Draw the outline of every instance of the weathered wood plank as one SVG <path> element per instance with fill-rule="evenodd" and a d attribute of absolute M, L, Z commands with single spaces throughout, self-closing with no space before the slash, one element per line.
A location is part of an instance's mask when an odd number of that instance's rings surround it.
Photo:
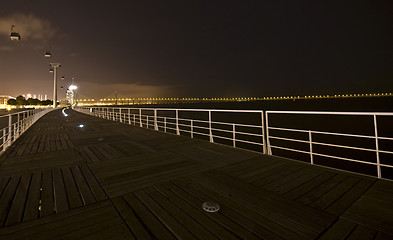
<path fill-rule="evenodd" d="M 356 201 L 360 198 L 361 195 L 369 189 L 369 188 L 376 180 L 365 179 L 361 179 L 356 185 L 349 190 L 346 194 L 342 196 L 330 206 L 325 210 L 328 212 L 337 215 L 341 215 L 346 210 Z"/>
<path fill-rule="evenodd" d="M 54 214 L 54 201 L 53 182 L 52 173 L 49 169 L 48 171 L 44 171 L 42 175 L 42 180 L 41 205 L 41 216 L 46 216 Z"/>
<path fill-rule="evenodd" d="M 264 175 L 264 177 L 252 183 L 255 185 L 259 187 L 263 187 L 268 184 L 286 177 L 292 173 L 297 171 L 305 167 L 304 165 L 298 164 L 285 164 L 283 165 L 278 167 Z"/>
<path fill-rule="evenodd" d="M 10 209 L 9 212 L 7 220 L 5 224 L 7 226 L 13 225 L 21 222 L 23 218 L 23 215 L 29 187 L 31 179 L 31 173 L 27 173 L 22 175 L 20 182 L 13 201 Z"/>
<path fill-rule="evenodd" d="M 317 232 L 318 232 L 326 228 L 335 218 L 335 217 L 329 214 L 322 212 L 287 199 L 277 194 L 266 191 L 266 190 L 257 188 L 251 185 L 238 180 L 229 176 L 215 171 L 205 172 L 202 177 L 198 177 L 198 182 L 204 182 L 208 186 L 215 186 L 216 191 L 221 191 L 226 190 L 237 194 L 242 198 L 247 201 L 245 197 L 246 195 L 248 199 L 253 199 L 254 203 L 258 203 L 268 210 L 278 212 L 287 217 L 295 221 L 295 222 L 304 224 L 309 228 Z"/>
<path fill-rule="evenodd" d="M 9 212 L 10 207 L 15 195 L 15 193 L 19 184 L 21 177 L 22 176 L 14 176 L 16 177 L 12 177 L 8 183 L 2 196 L 0 199 L 0 227 L 4 226 L 5 223 Z"/>
<path fill-rule="evenodd" d="M 143 191 L 139 191 L 134 193 L 139 200 L 158 218 L 172 233 L 174 235 L 178 238 L 183 239 L 196 239 L 183 225 L 174 218 L 167 212 L 145 192 Z"/>
<path fill-rule="evenodd" d="M 86 146 L 82 146 L 83 151 L 88 155 L 89 159 L 93 162 L 99 162 L 100 160 L 96 155 L 96 153 L 94 153 L 89 149 L 90 148 Z"/>
<path fill-rule="evenodd" d="M 69 206 L 68 202 L 62 174 L 61 170 L 58 168 L 54 169 L 53 170 L 53 181 L 54 187 L 55 205 L 55 209 L 56 213 L 64 212 L 65 211 L 69 210 Z"/>
<path fill-rule="evenodd" d="M 326 193 L 316 201 L 311 204 L 311 206 L 320 209 L 325 209 L 328 207 L 348 192 L 352 187 L 358 183 L 360 179 L 352 177 L 348 177 L 343 181 L 335 188 Z"/>
<path fill-rule="evenodd" d="M 98 227 L 102 227 L 98 231 L 94 231 L 94 229 L 89 229 L 87 228 L 83 230 L 84 234 L 82 238 L 80 239 L 87 240 L 111 240 L 109 239 L 118 240 L 131 240 L 136 239 L 129 231 L 119 219 L 113 219 L 112 222 L 107 223 L 107 222 L 102 223 L 102 226 L 96 225 Z M 71 234 L 71 237 L 77 237 L 73 234 Z M 110 224 L 112 227 L 107 226 Z"/>
<path fill-rule="evenodd" d="M 210 231 L 213 234 L 220 239 L 239 239 L 226 229 L 207 216 L 210 214 L 206 213 L 205 215 L 201 209 L 200 203 L 193 206 L 188 203 L 179 196 L 173 191 L 173 185 L 165 184 L 160 184 L 153 187 L 162 194 L 175 205 L 194 219 L 206 229 Z M 200 236 L 197 234 L 198 238 Z M 246 238 L 249 239 L 251 238 Z"/>
<path fill-rule="evenodd" d="M 302 185 L 319 175 L 323 172 L 321 169 L 310 167 L 311 168 L 306 168 L 299 171 L 293 172 L 295 173 L 290 175 L 286 178 L 284 178 L 280 181 L 276 181 L 275 184 L 270 184 L 271 191 L 275 191 L 273 192 L 280 194 L 284 194 Z M 264 189 L 268 189 L 265 185 Z"/>
<path fill-rule="evenodd" d="M 123 219 L 136 237 L 138 239 L 152 239 L 152 237 L 149 232 L 148 232 L 135 214 L 131 207 L 132 206 L 129 206 L 126 200 L 125 200 L 121 197 L 117 197 L 112 199 L 113 202 L 116 208 L 117 208 Z"/>
<path fill-rule="evenodd" d="M 375 230 L 361 225 L 358 225 L 353 232 L 351 232 L 350 236 L 348 236 L 347 240 L 374 240 L 376 236 L 379 233 Z"/>
<path fill-rule="evenodd" d="M 393 235 L 388 234 L 383 232 L 379 232 L 376 237 L 375 240 L 389 240 L 393 239 Z"/>
<path fill-rule="evenodd" d="M 350 220 L 390 234 L 393 234 L 393 217 L 393 209 L 392 198 L 386 199 L 379 199 L 377 200 L 364 195 L 360 199 L 353 204 L 342 216 Z"/>
<path fill-rule="evenodd" d="M 153 184 L 163 182 L 176 178 L 199 172 L 204 168 L 200 166 L 193 166 L 183 167 L 177 167 L 165 170 L 165 171 L 154 174 L 147 175 L 146 177 L 142 177 L 138 179 L 129 178 L 117 183 L 114 185 L 107 185 L 103 184 L 107 191 L 110 196 L 113 197 L 119 196 L 129 192 L 145 188 Z"/>
<path fill-rule="evenodd" d="M 8 238 L 12 237 L 18 239 L 23 239 L 27 238 L 34 239 L 57 239 L 69 233 L 73 233 L 76 235 L 83 233 L 86 227 L 111 219 L 115 217 L 118 217 L 116 212 L 111 205 L 107 206 L 101 207 L 96 207 L 91 210 L 88 208 L 81 208 L 76 211 L 65 212 L 39 219 L 35 221 L 31 221 L 14 226 L 7 229 L 0 229 L 0 235 Z"/>
<path fill-rule="evenodd" d="M 343 174 L 337 174 L 332 178 L 313 189 L 307 193 L 298 198 L 297 201 L 301 202 L 305 204 L 310 204 L 318 199 L 322 196 L 327 192 L 334 188 L 347 178 L 347 176 Z"/>
<path fill-rule="evenodd" d="M 356 227 L 356 224 L 352 222 L 340 218 L 332 227 L 319 238 L 321 240 L 329 240 L 346 239 Z"/>
<path fill-rule="evenodd" d="M 106 193 L 104 191 L 100 184 L 98 183 L 96 178 L 93 175 L 87 165 L 84 164 L 79 166 L 81 171 L 85 178 L 90 188 L 93 193 L 96 200 L 96 201 L 100 201 L 104 200 L 108 198 Z"/>
<path fill-rule="evenodd" d="M 188 231 L 192 233 L 192 235 L 197 236 L 201 239 L 219 239 L 205 228 L 202 226 L 192 218 L 189 216 L 182 210 L 177 207 L 162 195 L 153 188 L 148 188 L 143 191 L 148 194 L 160 207 L 170 214 L 173 218 L 184 226 Z"/>
<path fill-rule="evenodd" d="M 37 152 L 44 152 L 45 148 L 46 139 L 47 135 L 45 134 L 44 133 L 41 137 L 39 145 Z"/>
<path fill-rule="evenodd" d="M 191 190 L 187 185 L 186 188 L 177 186 L 175 183 L 171 183 L 168 188 L 178 196 L 185 201 L 190 205 L 197 209 L 201 212 L 207 217 L 213 220 L 213 224 L 215 222 L 232 233 L 239 238 L 244 239 L 260 239 L 262 234 L 258 235 L 258 231 L 260 227 L 255 223 L 249 224 L 243 222 L 241 218 L 237 217 L 238 218 L 230 218 L 223 214 L 222 215 L 222 211 L 219 211 L 218 214 L 212 214 L 205 212 L 201 209 L 204 202 L 207 198 L 201 199 L 199 195 L 193 195 L 193 192 L 188 192 Z M 231 209 L 227 209 L 227 211 L 231 211 Z M 225 234 L 222 235 L 225 237 Z M 227 238 L 231 239 L 232 237 Z M 208 224 L 208 222 L 205 223 Z M 217 231 L 220 232 L 220 230 Z"/>
<path fill-rule="evenodd" d="M 63 177 L 67 195 L 68 202 L 71 209 L 72 209 L 83 206 L 83 203 L 79 194 L 79 192 L 75 183 L 70 169 L 68 168 L 62 168 Z"/>
<path fill-rule="evenodd" d="M 90 189 L 90 188 L 87 183 L 80 170 L 77 166 L 73 166 L 75 167 L 71 167 L 71 170 L 78 188 L 83 204 L 86 205 L 91 204 L 96 202 L 96 201 L 93 194 Z"/>
<path fill-rule="evenodd" d="M 62 147 L 62 149 L 69 149 L 65 138 L 63 133 L 60 133 L 59 135 L 60 143 Z"/>
<path fill-rule="evenodd" d="M 48 152 L 51 151 L 50 144 L 51 139 L 51 135 L 49 134 L 47 134 L 45 139 L 44 148 L 44 152 Z"/>
<path fill-rule="evenodd" d="M 149 209 L 146 208 L 145 205 L 140 202 L 135 196 L 136 195 L 128 194 L 123 196 L 124 198 L 132 208 L 141 220 L 146 227 L 147 225 L 149 229 L 155 238 L 160 239 L 177 239 L 172 234 L 163 224 L 163 223 L 158 220 L 155 215 L 152 214 Z"/>
<path fill-rule="evenodd" d="M 50 137 L 50 143 L 49 141 L 50 147 L 50 151 L 54 151 L 58 150 L 56 148 L 56 139 L 55 134 L 51 134 Z"/>
<path fill-rule="evenodd" d="M 1 198 L 6 187 L 7 186 L 10 179 L 10 177 L 4 177 L 4 176 L 0 178 L 0 198 Z"/>
<path fill-rule="evenodd" d="M 236 222 L 237 224 L 258 236 L 261 239 L 280 239 L 284 238 L 277 234 L 279 234 L 287 236 L 287 238 L 296 239 L 304 239 L 301 236 L 271 221 L 264 216 L 262 216 L 247 208 L 243 204 L 239 204 L 226 197 L 220 195 L 198 184 L 196 185 L 187 184 L 183 181 L 176 181 L 174 183 L 185 191 L 201 199 L 198 205 L 202 206 L 203 202 L 208 201 L 214 201 L 220 204 L 219 214 L 222 214 L 229 219 Z M 244 235 L 244 229 L 243 232 Z"/>
<path fill-rule="evenodd" d="M 38 218 L 39 216 L 39 212 L 41 188 L 41 181 L 42 175 L 41 177 L 41 172 L 33 172 L 31 182 L 29 189 L 29 193 L 27 198 L 23 221 L 26 221 Z"/>
<path fill-rule="evenodd" d="M 300 197 L 315 188 L 327 181 L 331 178 L 336 175 L 335 173 L 328 171 L 329 172 L 324 172 L 321 174 L 300 186 L 284 194 L 284 196 L 290 199 L 296 199 Z"/>
<path fill-rule="evenodd" d="M 55 136 L 55 140 L 56 150 L 64 150 L 62 146 L 59 134 L 56 134 Z"/>
<path fill-rule="evenodd" d="M 35 140 L 31 150 L 30 153 L 34 153 L 38 152 L 38 148 L 41 140 L 41 136 L 39 135 L 38 135 L 36 140 Z"/>

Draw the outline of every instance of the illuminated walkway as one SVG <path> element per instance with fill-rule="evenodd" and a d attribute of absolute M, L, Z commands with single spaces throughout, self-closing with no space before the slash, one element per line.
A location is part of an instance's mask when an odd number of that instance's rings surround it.
<path fill-rule="evenodd" d="M 393 182 L 328 169 L 294 161 L 268 156 L 179 136 L 172 135 L 101 119 L 68 110 L 65 118 L 59 109 L 43 117 L 22 136 L 0 157 L 0 239 L 262 239 L 389 239 L 393 239 Z M 211 213 L 202 210 L 202 204 L 206 201 L 214 201 L 220 205 L 219 211 Z"/>

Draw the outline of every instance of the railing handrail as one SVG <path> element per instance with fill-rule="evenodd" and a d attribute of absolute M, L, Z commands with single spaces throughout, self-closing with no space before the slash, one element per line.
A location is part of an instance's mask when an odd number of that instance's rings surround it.
<path fill-rule="evenodd" d="M 102 108 L 121 109 L 127 109 L 140 110 L 138 109 L 146 110 L 155 111 L 153 110 L 162 111 L 177 111 L 175 110 L 182 111 L 197 111 L 210 112 L 208 111 L 215 112 L 244 112 L 257 113 L 261 113 L 264 111 L 262 110 L 239 110 L 227 109 L 229 110 L 223 109 L 199 109 L 173 108 L 136 108 L 112 107 L 94 107 L 97 108 Z M 89 108 L 91 107 L 87 107 L 85 108 Z"/>
<path fill-rule="evenodd" d="M 47 113 L 53 110 L 52 108 L 46 108 L 42 109 L 31 109 L 9 114 L 4 115 L 0 116 L 1 117 L 8 118 L 8 124 L 0 130 L 1 137 L 0 138 L 0 150 L 1 148 L 0 154 L 4 153 L 9 146 L 14 142 L 32 125 L 40 118 Z M 17 117 L 16 121 L 13 121 L 13 117 Z"/>
<path fill-rule="evenodd" d="M 289 131 L 294 132 L 298 132 L 307 133 L 311 131 L 312 133 L 319 134 L 329 135 L 340 136 L 353 137 L 366 138 L 373 139 L 376 137 L 374 136 L 366 135 L 352 134 L 348 134 L 332 132 L 316 131 L 312 130 L 296 129 L 286 128 L 268 127 L 268 129 L 276 130 Z M 393 140 L 393 138 L 376 136 L 378 139 L 391 140 Z"/>
<path fill-rule="evenodd" d="M 389 116 L 393 116 L 393 113 L 389 112 L 345 112 L 325 111 L 280 111 L 268 110 L 264 112 L 268 113 L 267 114 L 271 113 L 286 114 L 305 114 L 324 115 L 358 115 L 371 116 L 375 115 L 380 116 L 384 115 Z"/>
<path fill-rule="evenodd" d="M 263 147 L 261 151 L 258 147 L 258 151 L 273 155 L 272 148 L 281 149 L 287 151 L 293 151 L 310 155 L 310 163 L 314 164 L 314 156 L 324 157 L 377 166 L 377 177 L 382 179 L 381 167 L 393 168 L 393 166 L 380 162 L 380 153 L 389 154 L 393 154 L 393 151 L 382 149 L 378 146 L 380 140 L 384 140 L 393 141 L 393 137 L 385 136 L 379 136 L 377 126 L 377 116 L 393 116 L 392 112 L 345 112 L 323 111 L 277 111 L 218 109 L 193 109 L 159 108 L 138 108 L 110 107 L 104 106 L 102 107 L 78 107 L 83 112 L 112 120 L 144 127 L 179 135 L 186 133 L 193 137 L 196 135 L 206 136 L 210 138 L 210 142 L 214 142 L 214 139 L 221 139 L 232 141 L 233 147 L 238 147 L 236 143 L 245 143 Z M 355 133 L 335 132 L 305 129 L 288 128 L 276 126 L 269 126 L 269 115 L 273 114 L 296 114 L 319 115 L 335 115 L 364 116 L 373 117 L 374 131 L 374 135 L 359 134 Z M 314 146 L 323 146 L 331 148 L 337 148 L 375 153 L 376 161 L 366 161 L 316 152 L 317 148 L 313 149 Z M 375 140 L 375 147 L 370 147 L 372 142 L 368 143 L 364 147 L 341 144 L 333 144 L 319 139 L 315 141 L 312 135 L 328 135 L 351 138 L 359 138 Z M 229 121 L 222 120 L 218 121 L 212 119 L 212 112 L 237 113 L 254 113 L 261 114 L 260 119 L 260 125 L 256 125 L 252 123 L 244 123 L 238 119 Z M 308 145 L 308 150 L 285 146 L 279 146 L 270 142 L 272 139 L 284 141 L 290 141 Z M 283 137 L 282 134 L 272 134 L 271 130 L 305 133 L 304 137 L 299 136 Z M 183 112 L 199 112 L 202 114 L 209 113 L 209 115 L 200 115 L 194 118 L 182 118 L 178 116 Z M 170 111 L 173 113 L 168 116 L 158 115 L 166 111 Z M 254 136 L 258 140 L 253 140 Z"/>

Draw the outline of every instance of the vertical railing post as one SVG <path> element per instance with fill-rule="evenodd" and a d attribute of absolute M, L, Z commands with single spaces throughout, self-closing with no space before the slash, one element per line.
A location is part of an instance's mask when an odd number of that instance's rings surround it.
<path fill-rule="evenodd" d="M 22 116 L 21 115 L 20 126 L 20 134 L 24 133 L 23 132 L 24 124 L 24 114 L 25 113 L 21 112 Z"/>
<path fill-rule="evenodd" d="M 128 108 L 128 120 L 130 126 L 131 124 L 131 119 L 130 108 Z"/>
<path fill-rule="evenodd" d="M 379 150 L 378 134 L 377 123 L 376 114 L 373 115 L 374 121 L 374 125 L 375 139 L 376 153 L 377 169 L 377 174 L 378 178 L 381 178 L 381 169 L 380 165 Z"/>
<path fill-rule="evenodd" d="M 133 114 L 133 124 L 136 125 L 136 114 Z"/>
<path fill-rule="evenodd" d="M 22 132 L 24 132 L 26 128 L 25 123 L 26 125 L 26 115 L 25 117 L 26 113 L 27 112 L 23 112 L 22 121 Z"/>
<path fill-rule="evenodd" d="M 17 137 L 19 137 L 20 133 L 20 125 L 21 127 L 20 120 L 20 113 L 18 113 L 17 116 Z"/>
<path fill-rule="evenodd" d="M 309 141 L 310 157 L 310 163 L 313 164 L 314 164 L 313 160 L 313 156 L 312 141 L 312 131 L 310 130 L 308 131 L 309 135 L 308 133 L 309 137 Z"/>
<path fill-rule="evenodd" d="M 266 124 L 265 130 L 266 128 L 266 137 L 265 137 L 267 145 L 266 146 L 267 150 L 267 154 L 270 155 L 272 155 L 271 144 L 270 146 L 269 131 L 268 117 L 268 113 L 266 110 L 265 114 Z"/>
<path fill-rule="evenodd" d="M 191 138 L 193 138 L 193 121 L 191 118 L 190 123 L 190 127 L 191 129 L 190 128 L 191 132 Z"/>
<path fill-rule="evenodd" d="M 9 114 L 9 119 L 8 134 L 8 146 L 12 145 L 11 144 L 12 136 L 12 116 L 13 115 Z"/>
<path fill-rule="evenodd" d="M 155 107 L 154 112 L 154 128 L 157 132 L 158 130 L 157 115 L 157 110 Z"/>
<path fill-rule="evenodd" d="M 119 115 L 120 121 L 122 124 L 122 108 L 119 108 Z"/>
<path fill-rule="evenodd" d="M 146 128 L 149 128 L 149 117 L 150 116 L 146 115 Z"/>
<path fill-rule="evenodd" d="M 112 114 L 114 115 L 112 115 L 113 121 L 116 121 L 115 114 L 115 109 L 113 106 L 112 110 Z"/>
<path fill-rule="evenodd" d="M 263 154 L 266 154 L 267 152 L 266 140 L 265 136 L 264 115 L 262 110 L 261 113 L 261 122 L 262 130 L 261 128 L 262 138 L 263 150 Z"/>
<path fill-rule="evenodd" d="M 233 124 L 233 130 L 232 128 L 233 132 L 233 147 L 236 148 L 236 126 L 234 122 Z"/>
<path fill-rule="evenodd" d="M 3 142 L 2 149 L 3 147 L 2 151 L 5 152 L 6 148 L 6 128 L 4 128 L 3 131 Z"/>
<path fill-rule="evenodd" d="M 142 115 L 141 110 L 142 110 L 140 107 L 139 112 L 139 123 L 140 127 L 143 127 L 142 122 Z"/>
<path fill-rule="evenodd" d="M 27 114 L 28 115 L 27 119 L 28 119 L 27 123 L 27 127 L 28 129 L 31 125 L 31 111 L 28 111 Z"/>
<path fill-rule="evenodd" d="M 213 138 L 212 129 L 211 112 L 209 109 L 208 113 L 209 111 L 209 130 L 210 142 L 212 143 L 214 142 Z"/>
<path fill-rule="evenodd" d="M 164 132 L 167 132 L 166 121 L 166 117 L 164 117 Z"/>
<path fill-rule="evenodd" d="M 176 108 L 176 131 L 177 135 L 180 135 L 180 132 L 178 122 L 178 111 Z"/>
<path fill-rule="evenodd" d="M 13 129 L 13 141 L 15 141 L 17 137 L 17 132 L 16 123 L 14 123 L 13 125 L 12 123 Z"/>

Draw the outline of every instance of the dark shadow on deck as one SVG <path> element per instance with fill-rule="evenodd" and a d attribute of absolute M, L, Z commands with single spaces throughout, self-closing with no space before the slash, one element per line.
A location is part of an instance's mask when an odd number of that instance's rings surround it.
<path fill-rule="evenodd" d="M 11 146 L 0 158 L 0 239 L 159 239 L 359 239 L 393 239 L 393 182 L 338 171 L 280 158 L 268 156 L 180 136 L 176 136 L 97 118 L 68 110 L 68 117 L 64 117 L 59 109 L 44 116 Z M 221 207 L 218 213 L 208 213 L 202 210 L 202 203 L 209 200 L 218 202 Z"/>

